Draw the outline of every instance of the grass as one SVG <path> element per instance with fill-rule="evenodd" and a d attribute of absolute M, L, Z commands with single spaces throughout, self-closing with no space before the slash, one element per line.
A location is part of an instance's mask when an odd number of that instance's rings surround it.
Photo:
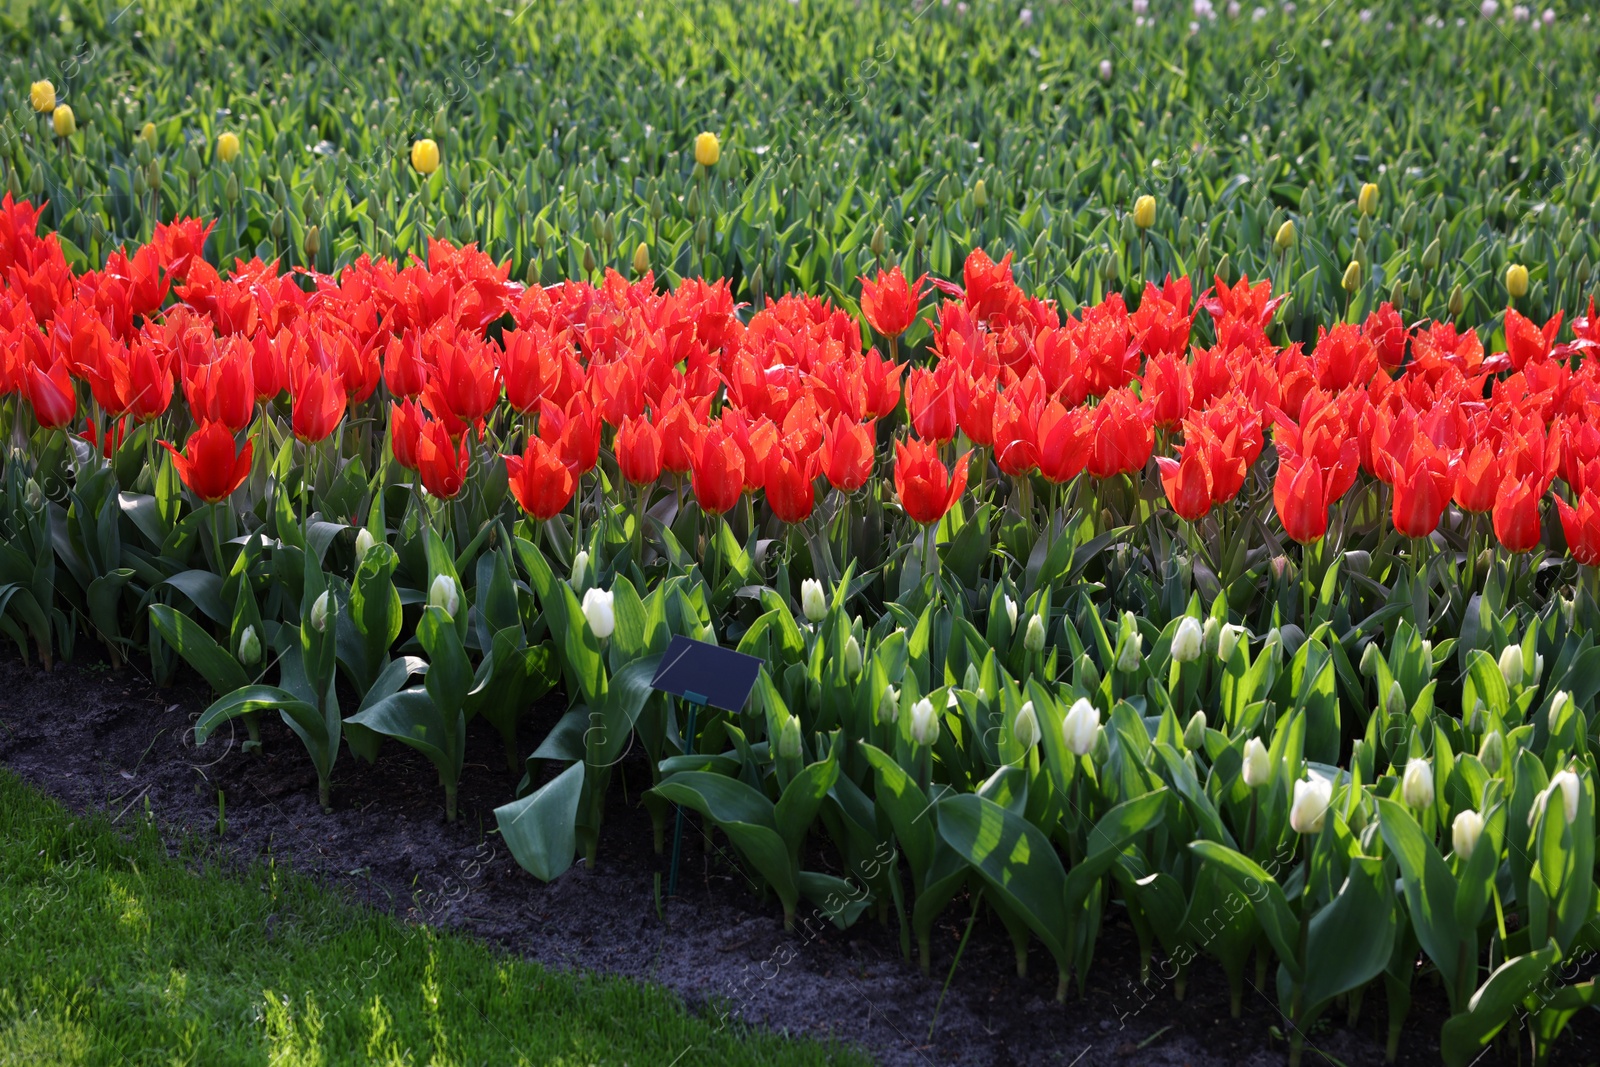
<path fill-rule="evenodd" d="M 125 831 L 102 816 L 78 818 L 8 773 L 0 770 L 0 1064 L 271 1064 L 277 1067 L 345 1064 L 672 1064 L 788 1065 L 866 1062 L 855 1054 L 696 1019 L 666 990 L 618 979 L 557 973 L 501 954 L 467 938 L 406 924 L 347 902 L 338 892 L 270 864 L 239 874 L 220 870 L 189 844 L 174 858 L 149 820 Z"/>

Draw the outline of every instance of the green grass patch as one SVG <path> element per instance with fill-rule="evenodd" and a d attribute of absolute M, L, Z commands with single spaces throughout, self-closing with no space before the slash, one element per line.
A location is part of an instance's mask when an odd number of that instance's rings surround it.
<path fill-rule="evenodd" d="M 0 1064 L 272 1064 L 276 1067 L 345 1064 L 644 1064 L 697 1063 L 772 1065 L 866 1062 L 863 1056 L 696 1019 L 670 992 L 621 979 L 563 974 L 501 954 L 467 938 L 403 923 L 346 901 L 339 892 L 270 864 L 235 873 L 223 871 L 188 844 L 175 859 L 150 821 L 125 831 L 100 816 L 77 818 L 7 772 L 0 771 Z"/>

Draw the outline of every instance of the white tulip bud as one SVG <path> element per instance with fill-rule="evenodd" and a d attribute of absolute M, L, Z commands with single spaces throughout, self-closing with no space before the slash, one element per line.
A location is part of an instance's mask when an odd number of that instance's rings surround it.
<path fill-rule="evenodd" d="M 1499 730 L 1492 730 L 1484 737 L 1478 752 L 1478 758 L 1485 768 L 1491 774 L 1497 773 L 1503 763 L 1504 749 L 1504 740 Z"/>
<path fill-rule="evenodd" d="M 258 663 L 262 656 L 262 647 L 256 629 L 252 624 L 245 628 L 240 637 L 237 656 L 239 662 L 245 666 L 252 666 Z"/>
<path fill-rule="evenodd" d="M 1018 616 L 1018 605 L 1010 596 L 1004 596 L 1004 606 L 1009 622 L 1009 632 L 1014 633 L 1016 628 Z"/>
<path fill-rule="evenodd" d="M 1218 647 L 1218 639 L 1220 631 L 1220 626 L 1215 616 L 1208 616 L 1205 620 L 1202 627 L 1203 639 L 1203 649 L 1205 653 L 1215 654 Z"/>
<path fill-rule="evenodd" d="M 460 602 L 459 588 L 455 580 L 450 575 L 440 574 L 432 582 L 429 595 L 429 606 L 440 608 L 453 619 L 459 610 Z"/>
<path fill-rule="evenodd" d="M 46 498 L 41 486 L 31 477 L 26 484 L 24 498 L 26 506 L 30 511 L 38 511 L 45 505 Z"/>
<path fill-rule="evenodd" d="M 1078 698 L 1069 710 L 1063 723 L 1063 738 L 1066 746 L 1075 756 L 1085 756 L 1093 750 L 1100 721 L 1100 712 L 1087 698 Z"/>
<path fill-rule="evenodd" d="M 1109 83 L 1113 76 L 1113 67 L 1111 59 L 1104 59 L 1099 62 L 1098 73 L 1101 81 L 1105 83 Z"/>
<path fill-rule="evenodd" d="M 899 704 L 900 696 L 897 688 L 891 685 L 885 688 L 879 702 L 878 709 L 878 718 L 881 723 L 892 724 L 897 721 L 900 708 Z"/>
<path fill-rule="evenodd" d="M 1377 676 L 1378 666 L 1382 661 L 1382 656 L 1375 642 L 1367 644 L 1360 661 L 1359 670 L 1364 677 L 1372 678 Z"/>
<path fill-rule="evenodd" d="M 363 527 L 358 531 L 355 541 L 356 557 L 358 561 L 364 558 L 367 553 L 375 546 L 377 542 L 375 537 L 367 528 Z"/>
<path fill-rule="evenodd" d="M 1036 653 L 1042 651 L 1045 645 L 1046 637 L 1046 629 L 1044 621 L 1040 615 L 1032 614 L 1028 621 L 1024 637 L 1024 646 L 1027 651 Z"/>
<path fill-rule="evenodd" d="M 1124 673 L 1131 673 L 1138 670 L 1142 662 L 1142 634 L 1136 631 L 1130 633 L 1117 655 L 1116 664 L 1116 669 Z"/>
<path fill-rule="evenodd" d="M 1015 717 L 1013 725 L 1013 733 L 1017 741 L 1025 748 L 1031 748 L 1039 742 L 1041 733 L 1033 702 L 1029 701 L 1023 704 Z"/>
<path fill-rule="evenodd" d="M 863 655 L 861 646 L 855 635 L 851 634 L 847 639 L 843 654 L 845 670 L 848 677 L 856 677 L 862 669 Z"/>
<path fill-rule="evenodd" d="M 797 717 L 790 716 L 783 723 L 780 729 L 777 748 L 779 756 L 785 759 L 796 759 L 800 757 L 802 746 L 801 728 Z"/>
<path fill-rule="evenodd" d="M 323 591 L 314 603 L 311 613 L 311 626 L 318 632 L 325 632 L 328 619 L 330 600 L 328 591 Z"/>
<path fill-rule="evenodd" d="M 1420 811 L 1432 807 L 1435 797 L 1434 784 L 1430 761 L 1414 757 L 1407 762 L 1402 779 L 1402 797 L 1407 805 Z"/>
<path fill-rule="evenodd" d="M 1476 699 L 1469 719 L 1469 729 L 1475 732 L 1481 732 L 1485 724 L 1486 707 L 1482 699 Z"/>
<path fill-rule="evenodd" d="M 583 613 L 594 635 L 601 640 L 608 638 L 615 629 L 615 619 L 613 605 L 614 596 L 611 591 L 592 588 L 585 593 L 582 603 Z"/>
<path fill-rule="evenodd" d="M 1568 769 L 1557 773 L 1552 779 L 1549 790 L 1552 794 L 1559 791 L 1563 802 L 1563 811 L 1567 824 L 1571 825 L 1577 818 L 1581 792 L 1581 782 L 1572 770 Z"/>
<path fill-rule="evenodd" d="M 1391 684 L 1385 698 L 1385 709 L 1391 717 L 1400 717 L 1405 715 L 1407 711 L 1407 706 L 1404 692 L 1399 682 L 1395 680 Z"/>
<path fill-rule="evenodd" d="M 574 557 L 572 565 L 570 584 L 575 587 L 583 585 L 586 577 L 590 559 L 589 554 L 586 550 L 580 550 Z"/>
<path fill-rule="evenodd" d="M 1571 694 L 1564 690 L 1556 693 L 1552 700 L 1548 715 L 1548 725 L 1551 730 L 1555 730 L 1559 720 L 1567 704 L 1571 699 Z"/>
<path fill-rule="evenodd" d="M 939 735 L 939 721 L 930 700 L 924 697 L 915 703 L 911 710 L 910 730 L 912 739 L 917 745 L 930 746 L 935 743 Z"/>
<path fill-rule="evenodd" d="M 1484 828 L 1484 819 L 1478 812 L 1468 809 L 1457 814 L 1452 824 L 1452 844 L 1455 855 L 1464 862 L 1470 860 Z"/>
<path fill-rule="evenodd" d="M 1185 616 L 1180 622 L 1172 639 L 1170 650 L 1171 659 L 1180 663 L 1192 662 L 1199 659 L 1202 650 L 1203 632 L 1200 622 L 1191 616 Z"/>
<path fill-rule="evenodd" d="M 1534 686 L 1538 685 L 1542 676 L 1544 665 L 1544 659 L 1543 655 L 1536 655 L 1532 672 L 1529 684 Z"/>
<path fill-rule="evenodd" d="M 1271 778 L 1272 766 L 1267 746 L 1258 738 L 1251 737 L 1246 741 L 1243 752 L 1242 777 L 1248 788 L 1256 788 L 1264 784 Z"/>
<path fill-rule="evenodd" d="M 1421 648 L 1422 658 L 1431 665 L 1433 658 L 1433 641 L 1424 639 L 1421 643 Z"/>
<path fill-rule="evenodd" d="M 1507 686 L 1514 689 L 1523 683 L 1524 673 L 1524 668 L 1522 652 L 1519 646 L 1513 645 L 1507 645 L 1503 650 L 1499 658 L 1499 666 Z"/>
<path fill-rule="evenodd" d="M 1238 645 L 1243 634 L 1243 627 L 1229 623 L 1221 626 L 1218 634 L 1217 649 L 1217 657 L 1225 663 L 1229 661 Z"/>
<path fill-rule="evenodd" d="M 803 612 L 807 620 L 813 624 L 820 623 L 828 615 L 828 607 L 823 588 L 820 582 L 814 579 L 804 579 L 801 586 L 801 603 Z"/>
<path fill-rule="evenodd" d="M 1296 833 L 1309 834 L 1318 832 L 1323 828 L 1332 793 L 1332 783 L 1324 778 L 1313 777 L 1295 782 L 1290 816 L 1291 827 Z"/>
<path fill-rule="evenodd" d="M 1197 710 L 1191 717 L 1184 730 L 1183 741 L 1186 748 L 1191 751 L 1199 751 L 1203 745 L 1207 723 L 1207 718 L 1203 710 Z"/>

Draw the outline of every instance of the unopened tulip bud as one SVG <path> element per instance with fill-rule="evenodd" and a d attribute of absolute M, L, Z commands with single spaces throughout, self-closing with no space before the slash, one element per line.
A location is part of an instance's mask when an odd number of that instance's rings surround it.
<path fill-rule="evenodd" d="M 1221 627 L 1218 634 L 1217 651 L 1218 658 L 1225 663 L 1230 661 L 1243 635 L 1243 627 L 1235 624 L 1228 623 Z"/>
<path fill-rule="evenodd" d="M 1176 662 L 1183 663 L 1193 662 L 1199 659 L 1202 650 L 1203 636 L 1202 628 L 1198 620 L 1191 616 L 1185 616 L 1180 622 L 1173 636 L 1170 649 L 1171 658 Z"/>
<path fill-rule="evenodd" d="M 930 746 L 936 742 L 939 734 L 939 721 L 930 700 L 923 697 L 915 703 L 911 710 L 910 731 L 913 742 L 920 746 Z"/>
<path fill-rule="evenodd" d="M 355 552 L 358 560 L 364 559 L 366 555 L 376 544 L 376 538 L 367 528 L 363 527 L 358 531 L 355 542 Z"/>
<path fill-rule="evenodd" d="M 46 500 L 44 492 L 36 480 L 29 478 L 26 484 L 24 499 L 27 508 L 31 511 L 37 511 L 44 507 Z"/>
<path fill-rule="evenodd" d="M 52 125 L 57 136 L 64 138 L 70 138 L 76 131 L 76 124 L 74 112 L 69 105 L 62 104 L 55 108 L 52 115 Z"/>
<path fill-rule="evenodd" d="M 1292 245 L 1295 237 L 1295 223 L 1291 219 L 1284 221 L 1278 229 L 1274 238 L 1274 246 L 1277 251 L 1284 252 Z"/>
<path fill-rule="evenodd" d="M 1555 730 L 1559 720 L 1567 704 L 1571 699 L 1570 693 L 1563 690 L 1556 693 L 1552 700 L 1548 714 L 1548 725 L 1551 730 Z"/>
<path fill-rule="evenodd" d="M 1398 680 L 1392 681 L 1385 698 L 1385 710 L 1392 717 L 1401 717 L 1407 712 L 1407 705 L 1404 692 Z"/>
<path fill-rule="evenodd" d="M 574 557 L 571 571 L 570 584 L 575 587 L 583 586 L 585 580 L 589 563 L 589 555 L 587 551 L 581 549 Z"/>
<path fill-rule="evenodd" d="M 41 113 L 53 112 L 57 105 L 56 93 L 52 82 L 46 79 L 33 82 L 30 87 L 30 102 L 35 111 Z"/>
<path fill-rule="evenodd" d="M 306 231 L 303 241 L 303 248 L 306 255 L 309 259 L 314 259 L 320 250 L 321 245 L 320 236 L 320 228 L 316 225 L 312 225 Z"/>
<path fill-rule="evenodd" d="M 1484 826 L 1484 819 L 1478 812 L 1468 809 L 1457 814 L 1452 824 L 1452 846 L 1455 855 L 1463 862 L 1469 861 L 1481 836 Z"/>
<path fill-rule="evenodd" d="M 1512 264 L 1506 269 L 1505 284 L 1509 295 L 1514 299 L 1520 299 L 1527 294 L 1529 287 L 1529 273 L 1527 267 L 1521 264 Z"/>
<path fill-rule="evenodd" d="M 1109 735 L 1103 724 L 1096 727 L 1093 747 L 1091 749 L 1090 756 L 1091 762 L 1102 766 L 1109 757 Z"/>
<path fill-rule="evenodd" d="M 432 138 L 422 138 L 415 142 L 411 148 L 410 157 L 413 168 L 420 174 L 427 176 L 432 175 L 438 168 L 440 164 L 440 151 L 437 143 Z"/>
<path fill-rule="evenodd" d="M 230 131 L 221 134 L 217 139 L 216 150 L 217 157 L 225 164 L 231 163 L 240 154 L 241 144 L 239 137 L 234 133 Z"/>
<path fill-rule="evenodd" d="M 846 675 L 853 678 L 860 673 L 863 661 L 863 652 L 859 641 L 855 635 L 851 634 L 846 641 L 843 654 Z"/>
<path fill-rule="evenodd" d="M 1482 699 L 1476 699 L 1469 719 L 1469 729 L 1474 732 L 1481 732 L 1485 726 L 1486 708 Z"/>
<path fill-rule="evenodd" d="M 429 594 L 429 605 L 441 609 L 453 619 L 459 610 L 460 595 L 458 586 L 454 578 L 446 574 L 439 574 L 431 584 Z"/>
<path fill-rule="evenodd" d="M 1341 282 L 1341 287 L 1348 293 L 1353 293 L 1361 287 L 1362 271 L 1360 262 L 1356 260 L 1351 260 L 1345 270 Z"/>
<path fill-rule="evenodd" d="M 1290 816 L 1291 827 L 1296 833 L 1307 834 L 1319 832 L 1323 828 L 1332 793 L 1332 783 L 1324 778 L 1314 777 L 1295 781 Z"/>
<path fill-rule="evenodd" d="M 877 709 L 879 722 L 891 724 L 897 722 L 899 711 L 900 695 L 895 686 L 886 686 L 881 696 Z"/>
<path fill-rule="evenodd" d="M 152 146 L 157 136 L 157 129 L 153 122 L 148 121 L 140 128 L 139 139 L 147 144 Z"/>
<path fill-rule="evenodd" d="M 1131 673 L 1138 670 L 1142 662 L 1142 634 L 1133 631 L 1127 637 L 1117 655 L 1116 668 L 1123 673 Z"/>
<path fill-rule="evenodd" d="M 642 242 L 637 245 L 634 253 L 632 264 L 635 277 L 641 277 L 649 271 L 650 267 L 649 249 L 646 243 Z"/>
<path fill-rule="evenodd" d="M 1371 216 L 1376 212 L 1379 194 L 1378 186 L 1374 183 L 1368 182 L 1361 187 L 1358 197 L 1358 211 L 1363 216 Z"/>
<path fill-rule="evenodd" d="M 1478 759 L 1490 774 L 1496 774 L 1501 767 L 1504 755 L 1504 740 L 1499 730 L 1491 730 L 1482 741 L 1478 753 Z"/>
<path fill-rule="evenodd" d="M 1103 59 L 1099 64 L 1098 69 L 1099 78 L 1104 83 L 1108 83 L 1112 80 L 1113 74 L 1113 65 L 1111 60 L 1107 59 Z"/>
<path fill-rule="evenodd" d="M 1039 742 L 1041 733 L 1033 702 L 1029 700 L 1021 706 L 1013 722 L 1013 735 L 1024 748 L 1031 748 Z"/>
<path fill-rule="evenodd" d="M 708 168 L 715 166 L 720 161 L 720 141 L 715 133 L 707 131 L 697 135 L 694 142 L 694 155 L 697 163 L 703 167 Z"/>
<path fill-rule="evenodd" d="M 327 624 L 329 611 L 329 591 L 324 591 L 314 603 L 311 613 L 311 626 L 318 632 L 325 632 Z"/>
<path fill-rule="evenodd" d="M 1524 665 L 1521 647 L 1515 645 L 1508 645 L 1503 649 L 1498 661 L 1500 670 L 1508 687 L 1514 689 L 1520 686 L 1524 679 Z"/>
<path fill-rule="evenodd" d="M 1568 825 L 1574 823 L 1577 817 L 1581 794 L 1581 783 L 1576 774 L 1569 768 L 1558 773 L 1552 778 L 1549 790 L 1552 795 L 1559 791 L 1563 804 L 1563 814 Z"/>
<path fill-rule="evenodd" d="M 822 621 L 828 615 L 828 607 L 825 594 L 820 581 L 813 579 L 804 579 L 801 588 L 801 602 L 803 613 L 808 621 L 814 624 Z"/>
<path fill-rule="evenodd" d="M 1066 746 L 1075 756 L 1084 756 L 1092 751 L 1096 740 L 1095 735 L 1099 725 L 1099 711 L 1087 698 L 1078 698 L 1070 708 L 1063 722 L 1063 738 Z"/>
<path fill-rule="evenodd" d="M 1246 741 L 1243 752 L 1242 775 L 1245 785 L 1253 789 L 1265 784 L 1271 778 L 1272 767 L 1268 749 L 1259 738 L 1252 737 Z"/>
<path fill-rule="evenodd" d="M 780 729 L 777 748 L 779 757 L 790 760 L 797 759 L 801 756 L 802 746 L 802 739 L 801 730 L 798 718 L 790 715 L 783 723 Z"/>
<path fill-rule="evenodd" d="M 1207 723 L 1207 718 L 1203 710 L 1197 710 L 1191 717 L 1184 730 L 1183 739 L 1185 747 L 1191 751 L 1199 751 L 1203 745 Z"/>
<path fill-rule="evenodd" d="M 1005 611 L 1008 619 L 1009 631 L 1014 634 L 1016 628 L 1018 616 L 1018 606 L 1015 600 L 1008 596 L 1003 597 Z"/>
<path fill-rule="evenodd" d="M 1407 805 L 1418 810 L 1424 810 L 1432 806 L 1435 794 L 1431 763 L 1426 759 L 1413 758 L 1407 762 L 1402 780 L 1402 796 Z"/>
<path fill-rule="evenodd" d="M 1537 686 L 1541 680 L 1544 666 L 1544 658 L 1542 654 L 1535 654 L 1533 669 L 1529 681 L 1529 686 Z"/>
<path fill-rule="evenodd" d="M 592 588 L 586 592 L 582 602 L 582 609 L 591 630 L 598 639 L 604 640 L 611 635 L 615 627 L 615 620 L 613 603 L 614 597 L 611 591 Z"/>
<path fill-rule="evenodd" d="M 1202 645 L 1204 654 L 1216 655 L 1218 645 L 1219 635 L 1221 627 L 1218 620 L 1215 616 L 1208 616 L 1205 620 L 1202 627 Z"/>
<path fill-rule="evenodd" d="M 253 666 L 261 661 L 262 653 L 262 648 L 260 639 L 254 626 L 250 625 L 246 627 L 240 637 L 237 656 L 239 662 L 245 666 Z"/>
<path fill-rule="evenodd" d="M 1363 652 L 1359 668 L 1361 674 L 1369 679 L 1377 676 L 1379 665 L 1382 661 L 1382 656 L 1375 642 L 1368 644 Z"/>
<path fill-rule="evenodd" d="M 1046 632 L 1044 621 L 1039 614 L 1032 614 L 1029 619 L 1024 636 L 1024 646 L 1027 651 L 1037 653 L 1042 651 L 1045 646 Z"/>
<path fill-rule="evenodd" d="M 1148 230 L 1155 222 L 1157 206 L 1155 198 L 1147 194 L 1139 197 L 1135 202 L 1134 217 L 1135 225 L 1141 230 Z"/>

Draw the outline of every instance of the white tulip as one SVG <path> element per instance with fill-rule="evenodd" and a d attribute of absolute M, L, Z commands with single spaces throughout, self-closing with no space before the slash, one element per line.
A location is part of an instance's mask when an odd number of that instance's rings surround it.
<path fill-rule="evenodd" d="M 1094 749 L 1096 731 L 1099 726 L 1100 714 L 1097 708 L 1086 698 L 1078 698 L 1069 710 L 1063 723 L 1063 737 L 1067 748 L 1076 756 L 1085 756 Z"/>
<path fill-rule="evenodd" d="M 930 700 L 924 697 L 915 703 L 911 710 L 910 732 L 913 742 L 922 746 L 930 746 L 935 743 L 939 735 L 939 721 Z"/>
<path fill-rule="evenodd" d="M 1010 596 L 1004 596 L 1004 606 L 1009 622 L 1009 628 L 1011 633 L 1015 632 L 1018 616 L 1018 605 Z"/>
<path fill-rule="evenodd" d="M 801 586 L 801 601 L 803 613 L 808 621 L 814 624 L 819 623 L 827 617 L 828 607 L 824 591 L 820 582 L 814 579 L 804 579 Z"/>
<path fill-rule="evenodd" d="M 260 661 L 262 654 L 262 646 L 255 627 L 251 625 L 245 628 L 240 637 L 237 657 L 239 662 L 245 666 L 252 666 Z"/>
<path fill-rule="evenodd" d="M 1203 710 L 1197 710 L 1192 716 L 1185 728 L 1183 735 L 1183 741 L 1186 748 L 1191 751 L 1198 751 L 1203 746 L 1207 722 L 1207 718 Z"/>
<path fill-rule="evenodd" d="M 1552 700 L 1548 715 L 1548 726 L 1552 730 L 1557 728 L 1558 721 L 1567 704 L 1571 699 L 1570 692 L 1562 690 L 1556 693 Z"/>
<path fill-rule="evenodd" d="M 1407 805 L 1420 811 L 1431 807 L 1435 798 L 1434 784 L 1430 761 L 1424 759 L 1414 758 L 1407 761 L 1402 780 L 1402 796 Z"/>
<path fill-rule="evenodd" d="M 447 574 L 440 574 L 432 582 L 429 595 L 429 605 L 440 608 L 453 619 L 459 610 L 460 602 L 459 589 L 455 580 Z"/>
<path fill-rule="evenodd" d="M 1268 750 L 1260 739 L 1252 737 L 1246 741 L 1243 753 L 1242 775 L 1247 788 L 1256 788 L 1266 783 L 1271 778 L 1272 766 Z"/>
<path fill-rule="evenodd" d="M 1538 685 L 1542 676 L 1544 665 L 1544 657 L 1541 655 L 1536 655 L 1529 685 Z"/>
<path fill-rule="evenodd" d="M 1104 59 L 1099 62 L 1098 72 L 1101 81 L 1107 83 L 1111 81 L 1113 74 L 1113 68 L 1112 61 L 1108 59 Z"/>
<path fill-rule="evenodd" d="M 1558 790 L 1561 794 L 1566 821 L 1569 825 L 1576 821 L 1581 794 L 1581 782 L 1572 770 L 1568 769 L 1557 773 L 1552 779 L 1549 790 L 1552 794 Z"/>
<path fill-rule="evenodd" d="M 1243 627 L 1229 623 L 1222 626 L 1218 634 L 1217 653 L 1219 660 L 1225 662 L 1229 661 L 1238 645 L 1243 634 Z"/>
<path fill-rule="evenodd" d="M 377 543 L 376 539 L 369 529 L 363 527 L 358 531 L 355 541 L 355 548 L 357 560 L 363 559 L 366 555 Z"/>
<path fill-rule="evenodd" d="M 785 759 L 798 759 L 801 754 L 801 730 L 797 717 L 791 716 L 785 720 L 780 729 L 777 748 L 779 756 Z"/>
<path fill-rule="evenodd" d="M 1469 729 L 1474 732 L 1480 732 L 1484 729 L 1486 708 L 1482 699 L 1477 699 L 1469 717 Z"/>
<path fill-rule="evenodd" d="M 1201 655 L 1203 639 L 1203 630 L 1199 621 L 1191 616 L 1185 616 L 1180 622 L 1172 639 L 1170 650 L 1171 657 L 1175 662 L 1184 663 L 1197 661 Z"/>
<path fill-rule="evenodd" d="M 1398 680 L 1392 681 L 1386 696 L 1385 709 L 1391 717 L 1400 717 L 1405 715 L 1407 711 L 1407 706 L 1404 692 Z"/>
<path fill-rule="evenodd" d="M 1031 748 L 1039 742 L 1041 733 L 1033 702 L 1029 701 L 1023 704 L 1015 717 L 1013 725 L 1013 733 L 1017 741 L 1025 748 Z"/>
<path fill-rule="evenodd" d="M 885 688 L 879 702 L 878 709 L 878 720 L 883 723 L 892 724 L 897 721 L 899 712 L 899 693 L 895 687 L 891 685 Z"/>
<path fill-rule="evenodd" d="M 1208 616 L 1205 620 L 1202 628 L 1203 638 L 1203 652 L 1215 655 L 1218 645 L 1218 638 L 1220 631 L 1220 626 L 1215 616 Z"/>
<path fill-rule="evenodd" d="M 574 557 L 571 572 L 570 584 L 575 588 L 583 585 L 586 576 L 590 558 L 587 550 L 580 550 Z"/>
<path fill-rule="evenodd" d="M 582 610 L 592 631 L 597 638 L 603 640 L 609 637 L 615 629 L 614 594 L 610 591 L 591 588 L 585 593 L 582 603 Z"/>
<path fill-rule="evenodd" d="M 328 591 L 324 591 L 314 603 L 311 613 L 311 626 L 318 632 L 325 632 L 328 618 L 330 601 Z"/>
<path fill-rule="evenodd" d="M 1509 688 L 1515 688 L 1522 684 L 1524 676 L 1524 666 L 1522 652 L 1519 646 L 1509 645 L 1503 649 L 1498 661 L 1501 672 Z"/>
<path fill-rule="evenodd" d="M 863 655 L 861 646 L 855 635 L 851 634 L 847 639 L 843 655 L 846 675 L 853 678 L 858 675 L 862 669 Z"/>
<path fill-rule="evenodd" d="M 1046 629 L 1043 618 L 1037 614 L 1033 614 L 1028 621 L 1024 637 L 1024 646 L 1027 651 L 1036 653 L 1042 651 L 1045 645 L 1046 637 Z"/>
<path fill-rule="evenodd" d="M 1318 832 L 1323 828 L 1332 793 L 1332 781 L 1318 777 L 1295 781 L 1290 816 L 1291 827 L 1298 833 L 1309 834 Z"/>
<path fill-rule="evenodd" d="M 1478 758 L 1485 768 L 1491 774 L 1497 773 L 1503 763 L 1504 749 L 1504 740 L 1499 730 L 1492 730 L 1484 737 L 1478 752 Z"/>
<path fill-rule="evenodd" d="M 1484 819 L 1478 812 L 1468 809 L 1457 814 L 1452 825 L 1452 844 L 1455 855 L 1464 862 L 1470 860 L 1472 854 L 1475 849 L 1484 827 Z"/>

